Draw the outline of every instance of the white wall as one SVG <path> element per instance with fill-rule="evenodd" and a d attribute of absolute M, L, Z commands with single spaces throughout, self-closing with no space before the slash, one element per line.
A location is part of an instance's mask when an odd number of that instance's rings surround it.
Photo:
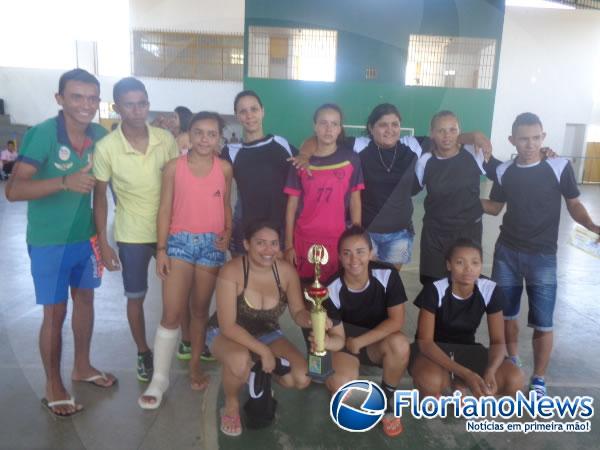
<path fill-rule="evenodd" d="M 245 0 L 129 0 L 130 8 L 130 22 L 131 28 L 171 31 L 193 31 L 244 34 Z"/>
<path fill-rule="evenodd" d="M 50 1 L 30 0 L 6 1 L 2 0 L 0 8 L 2 18 L 3 43 L 0 47 L 0 66 L 52 69 L 70 69 L 76 65 L 76 40 L 96 42 L 99 62 L 99 73 L 103 75 L 126 75 L 130 69 L 129 28 L 129 18 L 127 0 L 102 0 L 101 6 L 97 0 L 54 0 Z"/>
<path fill-rule="evenodd" d="M 13 123 L 33 125 L 47 118 L 55 115 L 58 107 L 54 99 L 54 95 L 57 91 L 59 77 L 63 71 L 59 70 L 12 68 L 0 67 L 0 98 L 4 98 L 6 113 L 10 115 Z M 192 111 L 209 110 L 225 114 L 233 114 L 233 100 L 235 96 L 242 88 L 242 82 L 191 81 L 152 79 L 140 78 L 144 83 L 149 94 L 152 110 L 165 111 L 173 110 L 174 106 L 183 105 L 188 106 Z M 112 86 L 119 78 L 99 76 L 99 80 L 101 84 L 101 98 L 106 101 L 112 101 Z"/>
<path fill-rule="evenodd" d="M 539 115 L 547 133 L 546 144 L 561 153 L 564 142 L 566 123 L 600 124 L 600 11 L 580 10 L 551 10 L 507 7 L 504 28 L 492 131 L 492 141 L 496 155 L 501 159 L 507 159 L 514 150 L 506 138 L 510 134 L 512 122 L 518 113 L 529 111 Z"/>
<path fill-rule="evenodd" d="M 26 44 L 23 51 L 8 52 L 4 45 L 0 51 L 0 98 L 4 98 L 6 110 L 14 123 L 33 125 L 56 114 L 57 108 L 53 95 L 57 89 L 58 79 L 61 73 L 75 66 L 75 39 L 97 40 L 101 93 L 103 100 L 111 101 L 113 84 L 121 77 L 129 75 L 129 31 L 134 28 L 176 31 L 193 31 L 244 34 L 244 0 L 108 0 L 102 15 L 94 16 L 95 32 L 91 34 L 78 29 L 69 31 L 55 28 L 62 12 L 55 7 L 44 9 L 45 23 L 52 24 L 52 29 L 47 31 L 50 44 L 43 46 L 45 41 L 36 37 L 22 41 Z M 152 110 L 171 111 L 176 105 L 184 105 L 195 111 L 206 109 L 225 114 L 233 114 L 233 98 L 243 87 L 242 82 L 176 80 L 141 78 L 148 89 Z M 89 9 L 95 0 L 59 0 L 64 4 L 72 6 L 70 10 L 74 22 L 83 25 L 90 20 Z M 29 21 L 26 11 L 34 0 L 21 0 L 13 9 L 10 23 L 21 25 Z M 119 17 L 130 17 L 128 22 L 116 21 L 109 18 L 123 7 L 129 3 L 129 16 L 126 9 Z M 107 70 L 116 57 L 120 62 L 118 71 Z M 113 42 L 118 31 L 119 44 Z"/>

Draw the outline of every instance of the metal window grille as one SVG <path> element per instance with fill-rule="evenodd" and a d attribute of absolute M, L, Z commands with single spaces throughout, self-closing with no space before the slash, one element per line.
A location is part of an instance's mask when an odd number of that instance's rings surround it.
<path fill-rule="evenodd" d="M 368 80 L 374 80 L 378 78 L 378 73 L 376 68 L 374 67 L 367 67 L 365 70 L 365 79 Z"/>
<path fill-rule="evenodd" d="M 459 88 L 491 89 L 494 73 L 496 41 L 492 39 L 440 36 L 421 35 L 411 35 L 409 42 L 408 60 L 406 70 L 406 86 L 425 86 Z"/>
<path fill-rule="evenodd" d="M 248 76 L 256 78 L 267 78 L 322 81 L 335 81 L 337 44 L 337 31 L 328 30 L 250 26 L 248 41 Z"/>
<path fill-rule="evenodd" d="M 132 34 L 133 44 L 133 73 L 138 76 L 181 79 L 242 81 L 243 77 L 243 67 L 244 59 L 242 35 L 227 35 L 173 32 L 134 30 Z"/>
<path fill-rule="evenodd" d="M 580 9 L 596 9 L 600 10 L 600 0 L 548 0 L 555 3 L 564 4 L 570 6 Z"/>

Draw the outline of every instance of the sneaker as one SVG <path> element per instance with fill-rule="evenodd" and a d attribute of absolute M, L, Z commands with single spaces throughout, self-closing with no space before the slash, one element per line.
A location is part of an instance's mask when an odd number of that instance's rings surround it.
<path fill-rule="evenodd" d="M 191 358 L 191 353 L 192 351 L 190 342 L 182 341 L 179 344 L 177 353 L 176 355 L 177 359 L 182 360 L 190 360 Z"/>
<path fill-rule="evenodd" d="M 523 365 L 522 361 L 518 355 L 514 355 L 512 356 L 508 356 L 507 359 L 508 359 L 515 365 L 519 368 L 522 368 L 523 366 Z"/>
<path fill-rule="evenodd" d="M 547 395 L 546 384 L 545 386 L 545 381 L 543 378 L 537 377 L 532 377 L 531 379 L 529 388 L 530 392 L 534 391 L 538 400 L 539 400 Z"/>
<path fill-rule="evenodd" d="M 153 374 L 153 354 L 151 350 L 149 350 L 143 353 L 138 353 L 137 362 L 137 380 L 144 382 L 150 382 Z"/>
<path fill-rule="evenodd" d="M 208 346 L 205 345 L 204 350 L 201 355 L 201 360 L 206 361 L 216 361 L 216 359 L 211 353 L 208 347 Z"/>

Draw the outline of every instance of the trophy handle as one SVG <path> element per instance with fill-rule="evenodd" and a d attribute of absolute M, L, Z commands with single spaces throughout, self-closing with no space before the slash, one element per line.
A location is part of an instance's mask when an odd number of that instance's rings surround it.
<path fill-rule="evenodd" d="M 310 296 L 307 291 L 304 291 L 304 295 L 305 299 L 313 305 L 313 306 L 317 307 L 317 305 L 314 299 L 311 297 Z"/>

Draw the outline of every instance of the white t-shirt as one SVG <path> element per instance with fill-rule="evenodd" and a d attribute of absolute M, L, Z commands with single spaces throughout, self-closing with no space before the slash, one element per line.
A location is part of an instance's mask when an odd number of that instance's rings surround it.
<path fill-rule="evenodd" d="M 14 152 L 9 151 L 8 149 L 4 149 L 0 154 L 0 160 L 10 162 L 14 161 L 18 158 L 18 154 L 16 151 Z"/>

